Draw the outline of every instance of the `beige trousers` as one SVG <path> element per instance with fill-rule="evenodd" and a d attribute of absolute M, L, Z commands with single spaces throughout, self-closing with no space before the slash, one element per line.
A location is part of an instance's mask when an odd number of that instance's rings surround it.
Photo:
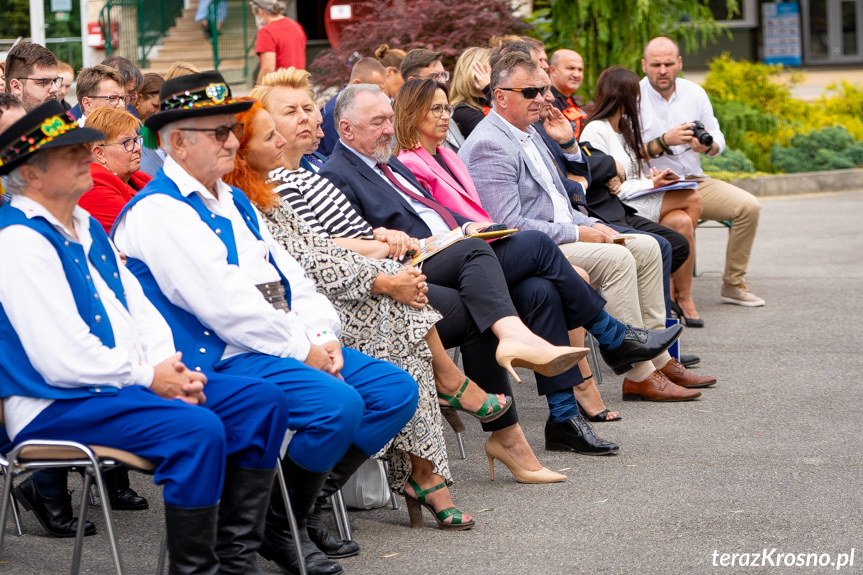
<path fill-rule="evenodd" d="M 732 221 L 732 226 L 729 232 L 726 254 L 726 261 L 723 279 L 726 284 L 739 285 L 744 281 L 757 229 L 760 213 L 760 205 L 756 197 L 744 190 L 725 182 L 707 177 L 700 182 L 697 189 L 703 199 L 703 208 L 701 219 L 717 221 Z"/>
<path fill-rule="evenodd" d="M 575 242 L 558 246 L 571 263 L 586 270 L 590 277 L 592 288 L 600 290 L 607 303 L 605 310 L 615 318 L 634 327 L 657 329 L 665 329 L 665 308 L 662 277 L 662 260 L 659 245 L 653 237 L 638 233 L 633 239 L 627 238 L 626 245 Z"/>

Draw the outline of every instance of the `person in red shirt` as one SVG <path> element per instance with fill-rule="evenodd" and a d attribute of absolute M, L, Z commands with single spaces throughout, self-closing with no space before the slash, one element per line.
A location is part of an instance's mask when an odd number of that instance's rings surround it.
<path fill-rule="evenodd" d="M 283 15 L 286 8 L 284 1 L 278 0 L 251 0 L 252 11 L 259 28 L 256 43 L 256 52 L 259 58 L 260 69 L 257 79 L 258 84 L 265 75 L 278 69 L 285 69 L 292 66 L 297 69 L 305 69 L 306 59 L 305 55 L 307 36 L 301 25 L 297 22 Z"/>
<path fill-rule="evenodd" d="M 100 108 L 95 110 L 87 117 L 86 125 L 106 134 L 106 140 L 88 145 L 93 153 L 95 161 L 89 165 L 94 184 L 93 188 L 81 197 L 78 204 L 89 212 L 91 216 L 101 223 L 106 232 L 110 230 L 117 216 L 129 200 L 153 178 L 140 170 L 142 140 L 138 133 L 141 122 L 127 111 L 113 108 Z"/>

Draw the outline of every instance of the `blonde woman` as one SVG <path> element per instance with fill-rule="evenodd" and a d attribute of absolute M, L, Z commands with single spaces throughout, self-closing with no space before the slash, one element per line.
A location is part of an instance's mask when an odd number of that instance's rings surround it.
<path fill-rule="evenodd" d="M 482 47 L 472 47 L 465 50 L 458 59 L 454 71 L 450 92 L 450 104 L 454 107 L 452 119 L 457 125 L 463 136 L 467 138 L 476 126 L 490 111 L 488 90 L 491 74 L 491 68 L 489 64 L 490 50 Z"/>

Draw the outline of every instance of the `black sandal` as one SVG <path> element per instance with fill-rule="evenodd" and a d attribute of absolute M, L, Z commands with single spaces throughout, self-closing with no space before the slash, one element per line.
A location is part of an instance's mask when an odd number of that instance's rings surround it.
<path fill-rule="evenodd" d="M 606 419 L 608 414 L 609 414 L 610 410 L 606 408 L 605 410 L 596 414 L 592 416 L 588 415 L 581 405 L 579 403 L 579 410 L 584 418 L 591 422 L 606 422 L 619 421 L 623 418 L 618 414 L 618 417 L 611 419 Z M 592 374 L 585 378 L 584 377 L 584 381 L 594 378 Z"/>

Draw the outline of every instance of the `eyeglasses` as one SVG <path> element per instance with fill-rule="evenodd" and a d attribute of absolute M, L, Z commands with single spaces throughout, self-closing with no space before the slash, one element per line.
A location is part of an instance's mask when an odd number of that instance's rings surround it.
<path fill-rule="evenodd" d="M 433 80 L 439 83 L 447 83 L 450 79 L 450 73 L 447 71 L 445 71 L 440 73 L 432 74 L 421 79 L 428 80 Z"/>
<path fill-rule="evenodd" d="M 118 145 L 122 145 L 126 153 L 127 152 L 132 152 L 137 148 L 141 148 L 143 144 L 143 136 L 138 136 L 136 137 L 127 139 L 121 142 L 113 143 L 100 144 L 101 146 Z"/>
<path fill-rule="evenodd" d="M 226 142 L 231 132 L 232 134 L 233 132 L 237 139 L 242 139 L 244 132 L 244 123 L 236 123 L 231 126 L 222 126 L 215 128 L 177 128 L 183 131 L 202 132 L 214 132 L 214 136 L 217 142 Z"/>
<path fill-rule="evenodd" d="M 441 118 L 446 111 L 447 116 L 452 116 L 454 108 L 453 106 L 448 104 L 444 105 L 438 104 L 433 104 L 430 109 L 431 113 L 437 118 Z"/>
<path fill-rule="evenodd" d="M 539 95 L 544 96 L 548 90 L 548 86 L 543 86 L 539 87 L 515 88 L 497 88 L 501 90 L 521 93 L 524 98 L 530 100 L 534 99 Z"/>
<path fill-rule="evenodd" d="M 37 85 L 42 88 L 47 88 L 51 84 L 59 88 L 61 85 L 63 80 L 62 77 L 48 78 L 41 78 L 19 77 L 18 80 L 31 80 Z"/>
<path fill-rule="evenodd" d="M 108 100 L 110 106 L 116 107 L 121 101 L 125 104 L 128 104 L 129 100 L 128 96 L 111 95 L 109 96 L 89 96 L 89 98 L 93 98 L 104 99 Z"/>

